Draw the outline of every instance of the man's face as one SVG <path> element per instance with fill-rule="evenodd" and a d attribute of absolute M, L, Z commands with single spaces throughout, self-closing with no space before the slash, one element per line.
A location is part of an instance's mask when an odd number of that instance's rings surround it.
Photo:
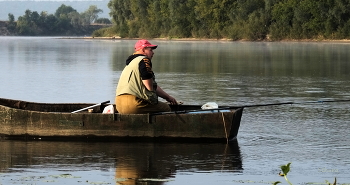
<path fill-rule="evenodd" d="M 144 53 L 148 58 L 152 59 L 153 55 L 154 55 L 153 48 L 144 48 Z"/>

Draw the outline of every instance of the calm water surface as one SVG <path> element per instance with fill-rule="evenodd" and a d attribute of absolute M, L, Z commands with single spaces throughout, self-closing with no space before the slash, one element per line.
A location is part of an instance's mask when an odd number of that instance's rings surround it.
<path fill-rule="evenodd" d="M 0 141 L 0 184 L 164 184 L 168 185 L 191 184 L 268 184 L 275 181 L 280 181 L 286 184 L 283 178 L 278 176 L 280 165 L 292 162 L 289 178 L 294 184 L 319 183 L 333 180 L 336 176 L 339 183 L 350 184 L 350 139 L 349 132 L 350 116 L 349 112 L 350 102 L 338 103 L 304 103 L 308 101 L 350 99 L 350 88 L 348 82 L 350 78 L 350 43 L 262 42 L 151 41 L 159 46 L 155 52 L 153 63 L 157 80 L 161 87 L 180 101 L 189 104 L 202 104 L 213 101 L 221 105 L 248 105 L 283 102 L 303 102 L 299 104 L 262 107 L 245 109 L 237 142 L 228 145 L 208 143 L 115 143 L 20 141 Z M 0 97 L 38 102 L 80 102 L 97 103 L 108 100 L 114 101 L 115 88 L 127 56 L 133 53 L 134 40 L 96 40 L 25 37 L 0 37 Z"/>

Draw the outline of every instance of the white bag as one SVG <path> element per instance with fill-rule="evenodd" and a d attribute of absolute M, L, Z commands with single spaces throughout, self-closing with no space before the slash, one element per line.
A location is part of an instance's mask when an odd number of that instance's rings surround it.
<path fill-rule="evenodd" d="M 114 106 L 113 105 L 109 105 L 105 107 L 103 111 L 104 114 L 114 114 Z"/>
<path fill-rule="evenodd" d="M 205 109 L 214 109 L 218 108 L 218 104 L 217 104 L 214 102 L 209 102 L 205 104 L 200 108 Z"/>

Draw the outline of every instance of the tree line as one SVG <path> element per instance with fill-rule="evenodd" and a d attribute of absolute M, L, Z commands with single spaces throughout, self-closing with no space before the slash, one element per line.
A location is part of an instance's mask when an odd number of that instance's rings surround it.
<path fill-rule="evenodd" d="M 262 40 L 269 39 L 273 40 L 292 39 L 350 39 L 350 0 L 111 0 L 108 5 L 112 19 L 115 24 L 112 28 L 100 30 L 94 32 L 94 36 L 101 36 L 109 34 L 116 34 L 124 38 L 156 38 L 160 37 L 177 38 L 201 38 L 220 39 L 224 38 L 236 40 L 246 39 L 247 40 Z"/>
<path fill-rule="evenodd" d="M 7 28 L 11 34 L 16 35 L 26 36 L 59 35 L 83 35 L 87 33 L 91 34 L 94 30 L 94 28 L 90 26 L 93 23 L 107 24 L 111 24 L 110 20 L 106 18 L 98 18 L 98 14 L 103 12 L 102 10 L 97 8 L 95 5 L 91 5 L 85 12 L 79 13 L 73 8 L 69 6 L 62 4 L 56 11 L 54 14 L 49 14 L 44 11 L 39 14 L 37 11 L 26 10 L 24 16 L 19 16 L 16 22 L 14 15 L 10 13 L 8 14 L 9 20 L 7 26 Z"/>

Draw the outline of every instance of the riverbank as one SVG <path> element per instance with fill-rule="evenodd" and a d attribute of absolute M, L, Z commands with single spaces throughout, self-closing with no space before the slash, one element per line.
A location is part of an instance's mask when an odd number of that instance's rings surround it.
<path fill-rule="evenodd" d="M 303 39 L 299 40 L 293 39 L 287 39 L 276 41 L 269 39 L 262 40 L 256 41 L 244 40 L 235 40 L 223 38 L 224 39 L 218 39 L 198 38 L 153 38 L 149 40 L 160 40 L 171 41 L 169 40 L 176 41 L 220 41 L 235 42 L 233 41 L 240 42 L 331 42 L 346 43 L 350 43 L 349 39 L 334 40 L 324 39 L 325 40 L 319 39 Z M 103 37 L 77 36 L 63 36 L 65 37 L 60 37 L 60 39 L 89 39 L 94 40 L 92 39 L 101 40 L 137 40 L 141 38 L 122 38 L 118 36 L 107 37 Z M 0 21 L 0 36 L 14 36 L 16 35 L 10 33 L 7 28 L 7 22 L 5 21 Z M 103 25 L 90 25 L 93 26 L 105 26 Z M 39 37 L 41 36 L 36 36 Z"/>
<path fill-rule="evenodd" d="M 302 39 L 298 40 L 294 39 L 288 39 L 280 40 L 276 41 L 268 39 L 256 41 L 244 40 L 221 39 L 215 39 L 197 38 L 153 38 L 148 40 L 157 40 L 176 41 L 222 41 L 235 42 L 233 41 L 240 42 L 335 42 L 346 43 L 350 43 L 350 40 L 348 39 L 335 40 L 323 39 L 325 40 L 317 39 Z M 64 39 L 89 39 L 94 40 L 92 39 L 101 40 L 134 40 L 143 39 L 141 38 L 123 38 L 116 36 L 114 37 L 75 37 L 61 38 Z"/>

